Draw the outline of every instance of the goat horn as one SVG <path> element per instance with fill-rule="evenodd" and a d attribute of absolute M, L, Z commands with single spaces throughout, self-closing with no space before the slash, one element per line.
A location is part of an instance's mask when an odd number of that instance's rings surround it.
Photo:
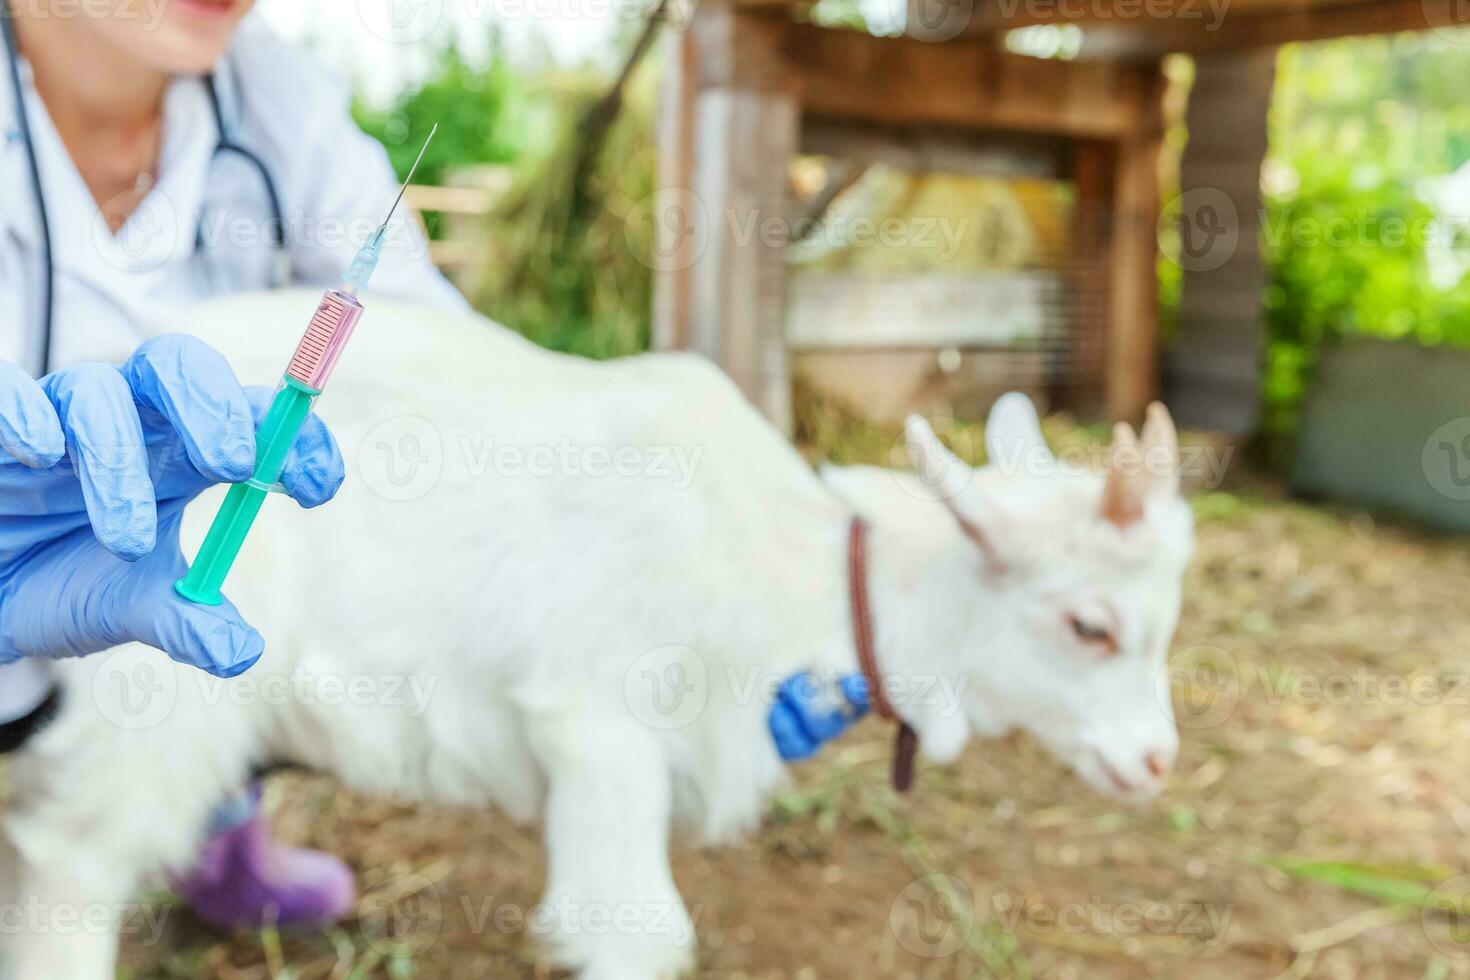
<path fill-rule="evenodd" d="M 1124 529 L 1142 517 L 1143 510 L 1143 487 L 1140 479 L 1142 456 L 1133 429 L 1126 423 L 1120 422 L 1114 427 L 1108 470 L 1103 489 L 1100 508 L 1101 517 Z"/>
<path fill-rule="evenodd" d="M 1161 402 L 1154 402 L 1148 407 L 1146 420 L 1142 432 L 1142 454 L 1150 490 L 1177 494 L 1179 486 L 1179 454 L 1177 430 L 1167 409 Z"/>
<path fill-rule="evenodd" d="M 972 468 L 946 447 L 937 437 L 927 421 L 918 416 L 910 416 L 905 425 L 910 454 L 926 487 L 940 499 L 948 501 L 964 490 L 972 478 Z"/>
<path fill-rule="evenodd" d="M 905 425 L 910 454 L 924 484 L 945 506 L 956 520 L 964 534 L 968 537 L 993 561 L 999 559 L 994 547 L 977 523 L 963 511 L 960 499 L 973 477 L 973 470 L 938 439 L 927 421 L 918 416 L 910 416 Z"/>

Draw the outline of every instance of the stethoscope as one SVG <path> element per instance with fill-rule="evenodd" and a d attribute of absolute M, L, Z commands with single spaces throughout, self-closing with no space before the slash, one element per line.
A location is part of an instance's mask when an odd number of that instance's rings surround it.
<path fill-rule="evenodd" d="M 55 272 L 50 226 L 43 187 L 20 75 L 18 43 L 14 32 L 13 17 L 7 2 L 0 2 L 0 27 L 9 61 L 9 71 L 20 135 L 24 147 L 34 193 L 45 273 L 42 279 L 42 375 L 49 371 L 54 314 Z M 225 122 L 214 73 L 203 78 L 219 138 L 212 154 L 232 153 L 244 160 L 258 173 L 268 200 L 272 219 L 268 228 L 270 244 L 278 259 L 276 277 L 279 285 L 290 279 L 289 252 L 286 246 L 284 216 L 275 182 L 268 168 L 258 155 L 230 138 Z M 196 233 L 195 250 L 203 249 L 203 231 L 201 227 Z"/>

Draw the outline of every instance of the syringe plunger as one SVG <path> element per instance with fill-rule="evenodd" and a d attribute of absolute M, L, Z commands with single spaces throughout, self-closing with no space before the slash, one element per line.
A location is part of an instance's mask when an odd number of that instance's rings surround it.
<path fill-rule="evenodd" d="M 324 389 L 326 382 L 363 312 L 363 305 L 346 290 L 328 290 L 321 300 L 286 369 L 286 375 L 298 381 L 303 385 L 318 392 Z"/>

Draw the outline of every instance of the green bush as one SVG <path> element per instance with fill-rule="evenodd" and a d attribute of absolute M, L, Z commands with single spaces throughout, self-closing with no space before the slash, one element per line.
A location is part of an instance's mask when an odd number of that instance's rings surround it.
<path fill-rule="evenodd" d="M 419 84 L 405 90 L 387 107 L 373 107 L 359 100 L 353 106 L 354 117 L 362 129 L 382 142 L 400 179 L 405 176 L 434 124 L 440 126 L 420 165 L 415 183 L 441 184 L 449 170 L 468 165 L 508 163 L 518 158 L 526 148 L 528 131 L 525 87 L 502 56 L 498 39 L 492 35 L 490 56 L 483 66 L 470 65 L 453 45 L 440 50 L 430 74 Z M 429 222 L 431 233 L 437 233 L 437 222 L 431 214 Z"/>
<path fill-rule="evenodd" d="M 454 47 L 442 48 L 425 80 L 406 90 L 385 108 L 358 102 L 353 110 L 360 127 L 383 142 L 400 177 L 406 173 L 434 122 L 440 128 L 421 165 L 415 182 L 438 185 L 453 168 L 483 164 L 512 164 L 515 182 L 488 220 L 490 235 L 481 287 L 472 300 L 481 311 L 549 348 L 602 358 L 632 353 L 648 348 L 653 283 L 648 256 L 652 227 L 635 212 L 653 190 L 656 168 L 653 133 L 654 73 L 644 70 L 628 88 L 623 109 L 580 180 L 573 172 L 582 134 L 577 130 L 585 112 L 611 84 L 601 73 L 549 71 L 530 77 L 515 74 L 492 36 L 491 56 L 483 67 L 468 63 Z M 426 215 L 431 235 L 439 234 L 437 215 Z"/>
<path fill-rule="evenodd" d="M 1293 432 L 1300 398 L 1310 379 L 1317 349 L 1344 336 L 1368 336 L 1470 347 L 1470 277 L 1443 289 L 1431 282 L 1426 258 L 1430 240 L 1446 231 L 1425 199 L 1425 177 L 1449 173 L 1470 159 L 1470 111 L 1462 97 L 1470 83 L 1470 61 L 1462 44 L 1428 34 L 1287 47 L 1282 53 L 1271 119 L 1271 149 L 1264 174 L 1266 216 L 1261 238 L 1270 274 L 1265 299 L 1268 333 L 1264 392 L 1266 435 L 1279 436 Z"/>
<path fill-rule="evenodd" d="M 620 113 L 579 175 L 579 159 L 585 151 L 584 114 L 609 88 L 605 78 L 580 78 L 560 85 L 548 113 L 556 137 L 518 162 L 515 184 L 490 219 L 491 253 L 476 304 L 482 311 L 547 348 L 594 358 L 607 358 L 640 352 L 649 348 L 652 298 L 651 225 L 646 206 L 654 189 L 657 168 L 654 136 L 655 73 L 645 70 L 630 84 Z"/>

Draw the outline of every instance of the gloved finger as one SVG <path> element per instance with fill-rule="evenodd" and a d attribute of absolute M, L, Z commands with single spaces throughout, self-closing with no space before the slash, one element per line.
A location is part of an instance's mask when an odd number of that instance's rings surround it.
<path fill-rule="evenodd" d="M 807 759 L 814 755 L 818 746 L 806 734 L 788 705 L 783 703 L 776 703 L 772 708 L 768 717 L 768 725 L 779 755 L 785 761 L 797 761 Z"/>
<path fill-rule="evenodd" d="M 793 705 L 802 705 L 810 703 L 820 697 L 820 683 L 811 672 L 802 671 L 787 677 L 777 689 L 779 699 Z"/>
<path fill-rule="evenodd" d="M 138 404 L 165 417 L 178 434 L 191 464 L 208 479 L 217 482 L 239 482 L 249 478 L 255 462 L 255 429 L 248 399 L 223 355 L 198 339 L 178 334 L 165 334 L 144 341 L 122 366 L 122 373 Z"/>
<path fill-rule="evenodd" d="M 285 462 L 280 481 L 285 491 L 304 507 L 311 508 L 329 501 L 340 488 L 345 478 L 345 463 L 336 442 L 324 422 L 313 413 L 307 417 Z M 245 391 L 257 425 L 264 417 L 274 393 L 264 387 L 252 387 Z"/>
<path fill-rule="evenodd" d="M 264 651 L 264 641 L 260 634 L 244 620 L 234 605 L 227 599 L 217 606 L 204 606 L 185 601 L 166 581 L 157 581 L 154 588 L 141 595 L 124 615 L 129 636 L 161 650 L 175 661 L 199 668 L 219 677 L 233 677 L 245 671 L 257 661 Z"/>
<path fill-rule="evenodd" d="M 840 679 L 840 688 L 844 697 L 856 710 L 857 718 L 865 715 L 871 707 L 871 698 L 868 684 L 865 676 L 861 674 L 847 674 Z"/>
<path fill-rule="evenodd" d="M 151 552 L 156 542 L 156 505 L 142 429 L 130 388 L 116 368 L 101 364 L 82 364 L 48 376 L 40 382 L 56 411 L 65 438 L 68 454 L 74 465 L 94 534 L 103 547 L 123 560 L 134 561 Z"/>
<path fill-rule="evenodd" d="M 800 672 L 786 679 L 779 688 L 779 696 L 790 708 L 794 717 L 804 730 L 809 738 L 818 743 L 824 742 L 841 734 L 849 727 L 852 708 L 839 698 L 837 692 L 809 672 Z"/>
<path fill-rule="evenodd" d="M 46 468 L 58 462 L 65 455 L 65 442 L 56 411 L 37 382 L 16 365 L 0 361 L 0 450 L 29 468 Z"/>
<path fill-rule="evenodd" d="M 851 716 L 845 712 L 852 710 L 844 705 L 839 708 L 826 698 L 796 708 L 797 717 L 808 736 L 814 741 L 821 743 L 837 737 L 847 730 L 851 723 Z"/>

